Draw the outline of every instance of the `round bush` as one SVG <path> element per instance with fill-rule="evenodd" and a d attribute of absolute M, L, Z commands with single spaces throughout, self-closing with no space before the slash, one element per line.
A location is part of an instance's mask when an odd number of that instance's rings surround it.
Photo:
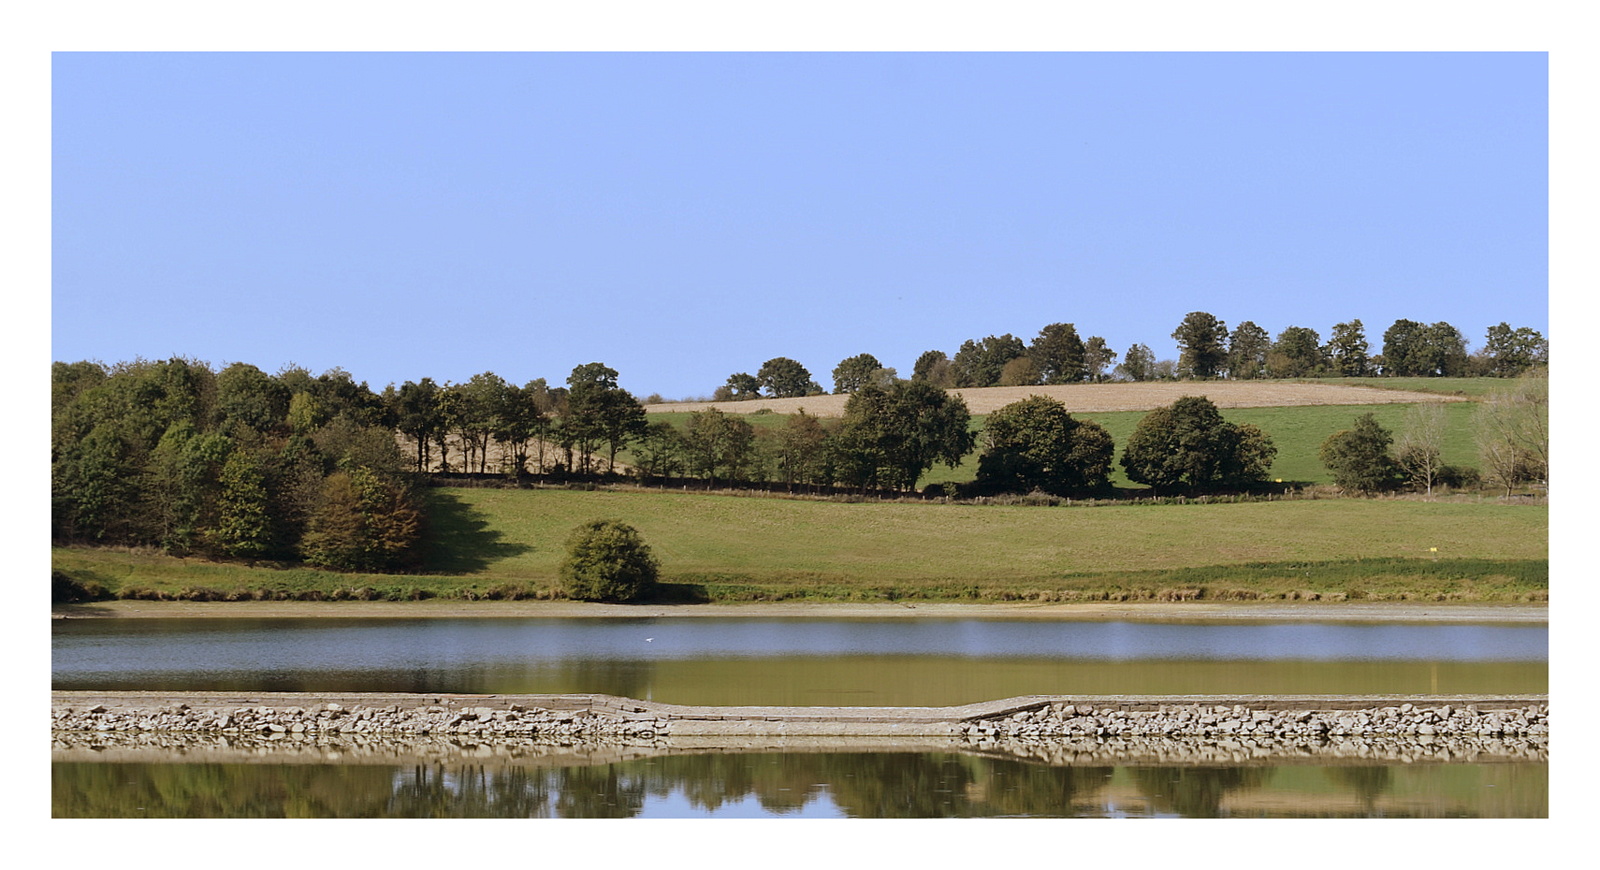
<path fill-rule="evenodd" d="M 638 599 L 654 589 L 658 573 L 658 564 L 634 528 L 617 520 L 594 520 L 576 527 L 565 542 L 567 556 L 560 569 L 560 574 L 568 596 L 577 600 L 611 602 L 625 602 Z"/>

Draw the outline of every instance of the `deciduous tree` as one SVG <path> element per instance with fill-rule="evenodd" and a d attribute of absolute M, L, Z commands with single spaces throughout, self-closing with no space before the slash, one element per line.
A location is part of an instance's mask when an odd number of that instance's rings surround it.
<path fill-rule="evenodd" d="M 1130 479 L 1157 489 L 1186 489 L 1193 490 L 1242 487 L 1264 480 L 1276 451 L 1269 438 L 1255 426 L 1232 424 L 1223 419 L 1216 406 L 1205 397 L 1182 397 L 1172 405 L 1148 413 L 1127 440 L 1121 462 Z"/>
<path fill-rule="evenodd" d="M 1074 420 L 1063 403 L 1046 397 L 1037 396 L 1007 405 L 990 415 L 983 433 L 984 452 L 980 458 L 976 482 L 982 487 L 1006 491 L 1027 492 L 1037 489 L 1059 495 L 1107 486 L 1114 453 L 1112 438 L 1098 423 Z"/>
<path fill-rule="evenodd" d="M 1202 379 L 1215 377 L 1226 364 L 1227 358 L 1226 342 L 1228 335 L 1225 323 L 1208 313 L 1197 311 L 1186 315 L 1171 337 L 1178 343 L 1180 350 L 1178 369 L 1180 377 Z"/>
<path fill-rule="evenodd" d="M 1367 494 L 1392 490 L 1404 480 L 1403 470 L 1390 454 L 1389 447 L 1393 442 L 1392 433 L 1380 425 L 1372 414 L 1368 413 L 1358 418 L 1351 429 L 1339 431 L 1328 437 L 1319 449 L 1319 459 L 1332 474 L 1337 485 L 1348 493 Z"/>
<path fill-rule="evenodd" d="M 842 360 L 835 368 L 832 373 L 835 394 L 852 393 L 873 380 L 873 375 L 884 367 L 872 354 L 864 353 Z"/>
<path fill-rule="evenodd" d="M 980 341 L 966 340 L 961 346 L 951 363 L 954 387 L 988 387 L 997 385 L 1006 364 L 1012 360 L 1026 354 L 1026 348 L 1021 340 L 1008 333 L 1001 336 L 989 336 Z"/>
<path fill-rule="evenodd" d="M 1271 349 L 1271 340 L 1267 331 L 1250 320 L 1239 323 L 1230 334 L 1227 361 L 1229 376 L 1234 379 L 1255 379 L 1265 377 L 1267 357 Z"/>
<path fill-rule="evenodd" d="M 1088 375 L 1085 366 L 1085 347 L 1073 323 L 1054 323 L 1044 326 L 1028 347 L 1028 354 L 1044 383 L 1054 385 L 1080 382 Z"/>
<path fill-rule="evenodd" d="M 898 382 L 888 387 L 869 386 L 852 395 L 845 408 L 843 429 L 844 441 L 855 452 L 868 476 L 863 485 L 878 484 L 901 489 L 914 489 L 918 478 L 938 461 L 954 468 L 972 448 L 976 437 L 969 429 L 970 414 L 963 400 L 923 382 Z"/>
<path fill-rule="evenodd" d="M 764 362 L 756 376 L 772 397 L 780 398 L 799 397 L 821 392 L 820 387 L 815 385 L 808 370 L 798 362 L 790 358 L 778 357 Z"/>
<path fill-rule="evenodd" d="M 1323 352 L 1334 374 L 1341 377 L 1363 377 L 1370 373 L 1369 346 L 1364 334 L 1362 320 L 1354 319 L 1334 326 L 1329 342 Z"/>

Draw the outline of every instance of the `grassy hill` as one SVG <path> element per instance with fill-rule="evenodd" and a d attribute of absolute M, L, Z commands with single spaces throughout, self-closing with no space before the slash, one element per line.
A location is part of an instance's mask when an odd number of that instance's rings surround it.
<path fill-rule="evenodd" d="M 1544 600 L 1547 588 L 1547 507 L 1534 505 L 1345 499 L 1222 504 L 1014 507 L 943 504 L 817 501 L 672 492 L 466 489 L 432 490 L 435 547 L 424 575 L 336 575 L 300 569 L 278 571 L 105 550 L 58 549 L 54 567 L 121 589 L 137 587 L 176 593 L 187 587 L 205 587 L 221 597 L 284 589 L 284 597 L 333 597 L 334 591 L 370 587 L 379 595 L 427 594 L 463 597 L 548 597 L 555 594 L 562 541 L 577 523 L 602 516 L 636 525 L 661 560 L 669 595 L 681 600 L 884 599 L 1044 600 L 1303 599 Z"/>

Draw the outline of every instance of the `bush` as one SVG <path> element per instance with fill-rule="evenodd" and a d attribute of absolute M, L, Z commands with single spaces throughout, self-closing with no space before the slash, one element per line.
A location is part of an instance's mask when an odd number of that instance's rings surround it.
<path fill-rule="evenodd" d="M 100 584 L 92 581 L 80 582 L 64 571 L 52 570 L 52 604 L 76 603 L 105 600 L 115 597 Z"/>
<path fill-rule="evenodd" d="M 559 571 L 568 596 L 577 600 L 611 602 L 625 602 L 635 600 L 653 591 L 660 567 L 634 527 L 615 520 L 594 520 L 576 527 L 566 541 L 567 556 Z"/>

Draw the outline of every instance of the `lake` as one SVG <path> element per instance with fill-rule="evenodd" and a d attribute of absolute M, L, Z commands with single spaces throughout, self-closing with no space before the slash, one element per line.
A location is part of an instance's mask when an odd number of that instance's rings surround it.
<path fill-rule="evenodd" d="M 697 618 L 551 619 L 228 619 L 57 619 L 52 632 L 52 682 L 56 689 L 508 693 L 604 693 L 679 704 L 941 706 L 1033 694 L 1522 694 L 1548 691 L 1548 628 L 1542 624 L 1454 624 Z M 1381 757 L 1169 763 L 1108 759 L 1060 761 L 941 747 L 853 747 L 653 749 L 635 757 L 579 752 L 521 755 L 485 744 L 451 743 L 449 756 L 378 759 L 355 753 L 310 760 L 248 748 L 208 755 L 189 747 L 122 748 L 90 744 L 56 749 L 51 809 L 56 817 L 529 817 L 546 818 L 761 817 L 798 818 L 1088 817 L 1547 817 L 1548 765 L 1542 760 L 1504 759 L 1412 762 Z"/>

